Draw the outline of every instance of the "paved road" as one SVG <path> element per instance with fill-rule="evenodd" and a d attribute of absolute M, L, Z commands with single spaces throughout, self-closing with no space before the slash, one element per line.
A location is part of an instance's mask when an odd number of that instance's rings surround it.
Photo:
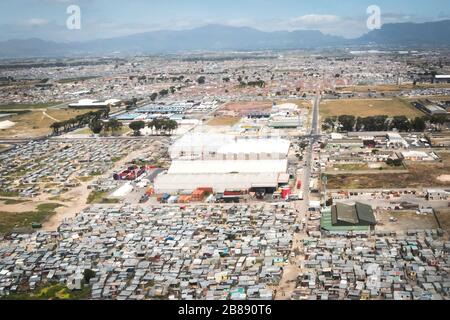
<path fill-rule="evenodd" d="M 309 216 L 308 210 L 309 206 L 309 185 L 311 177 L 312 166 L 313 144 L 320 139 L 319 116 L 320 95 L 317 95 L 314 101 L 310 135 L 306 137 L 309 139 L 309 144 L 304 154 L 304 158 L 307 165 L 303 170 L 302 185 L 304 200 L 300 201 L 294 203 L 294 207 L 297 213 L 295 224 L 303 227 L 303 229 L 294 234 L 291 252 L 300 253 L 293 258 L 289 257 L 289 263 L 284 268 L 282 278 L 278 287 L 275 299 L 278 300 L 289 300 L 293 291 L 296 286 L 296 280 L 298 276 L 302 271 L 298 264 L 303 261 L 304 257 L 301 253 L 303 250 L 303 240 L 307 236 L 304 230 L 305 230 Z M 303 220 L 306 224 L 301 224 Z"/>

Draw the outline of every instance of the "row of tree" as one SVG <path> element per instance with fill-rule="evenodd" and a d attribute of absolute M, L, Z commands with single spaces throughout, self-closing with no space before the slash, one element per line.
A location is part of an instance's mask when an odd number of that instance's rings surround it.
<path fill-rule="evenodd" d="M 247 87 L 245 86 L 257 87 L 264 88 L 266 85 L 265 81 L 261 80 L 256 80 L 258 81 L 252 81 L 246 82 L 240 81 L 240 87 Z"/>
<path fill-rule="evenodd" d="M 152 133 L 163 134 L 168 134 L 166 133 L 172 134 L 174 130 L 178 129 L 178 123 L 174 120 L 161 118 L 157 119 L 154 119 L 147 124 L 143 121 L 135 121 L 130 123 L 129 127 L 133 132 L 135 136 L 140 136 L 141 134 L 140 130 L 144 129 L 146 126 L 151 129 Z"/>
<path fill-rule="evenodd" d="M 63 132 L 68 132 L 74 129 L 81 128 L 87 125 L 91 125 L 92 123 L 101 122 L 100 119 L 108 119 L 110 112 L 110 107 L 99 110 L 87 112 L 87 113 L 79 115 L 73 118 L 64 121 L 60 121 L 52 123 L 49 127 L 53 130 L 53 134 L 58 135 Z"/>
<path fill-rule="evenodd" d="M 407 132 L 411 131 L 418 132 L 423 132 L 427 128 L 427 124 L 435 125 L 439 128 L 444 124 L 450 120 L 446 115 L 440 115 L 417 117 L 411 120 L 404 116 L 395 116 L 391 118 L 386 115 L 363 117 L 356 117 L 352 115 L 340 115 L 342 116 L 326 117 L 322 126 L 323 130 L 335 132 L 370 131 L 388 131 L 396 129 L 400 132 Z"/>
<path fill-rule="evenodd" d="M 98 120 L 92 121 L 89 125 L 90 130 L 95 134 L 99 134 L 103 131 L 104 132 L 111 132 L 112 135 L 117 135 L 115 134 L 119 133 L 123 126 L 121 122 L 116 119 L 110 119 L 110 120 L 103 122 L 105 121 Z"/>

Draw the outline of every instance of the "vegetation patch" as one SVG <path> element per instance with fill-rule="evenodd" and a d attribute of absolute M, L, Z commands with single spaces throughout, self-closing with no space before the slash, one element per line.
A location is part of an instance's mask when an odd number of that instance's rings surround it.
<path fill-rule="evenodd" d="M 3 300 L 85 300 L 90 299 L 91 295 L 91 289 L 87 286 L 80 290 L 70 290 L 64 285 L 57 283 L 52 283 L 40 287 L 30 292 L 21 292 L 4 297 Z"/>
<path fill-rule="evenodd" d="M 119 203 L 119 199 L 113 199 L 106 197 L 108 196 L 108 192 L 100 191 L 92 191 L 89 195 L 87 201 L 88 204 L 114 204 Z"/>
<path fill-rule="evenodd" d="M 31 200 L 19 199 L 14 199 L 4 198 L 0 198 L 0 201 L 4 202 L 5 205 L 11 205 L 25 203 L 30 201 Z"/>
<path fill-rule="evenodd" d="M 26 110 L 41 109 L 45 109 L 53 107 L 61 103 L 57 102 L 53 102 L 51 103 L 29 104 L 4 104 L 0 105 L 0 110 Z"/>
<path fill-rule="evenodd" d="M 330 189 L 373 189 L 382 188 L 386 189 L 393 188 L 413 188 L 436 187 L 450 187 L 450 182 L 438 180 L 441 175 L 449 174 L 450 170 L 450 154 L 440 153 L 441 161 L 428 163 L 421 162 L 409 163 L 406 167 L 408 173 L 382 173 L 382 171 L 378 174 L 356 174 L 328 175 L 328 182 L 327 187 Z"/>
<path fill-rule="evenodd" d="M 48 220 L 51 216 L 55 214 L 56 209 L 61 206 L 60 204 L 49 203 L 38 205 L 35 211 L 23 212 L 6 212 L 0 211 L 0 234 L 5 234 L 13 232 L 13 231 L 28 232 L 32 231 L 33 227 L 32 224 L 41 224 Z"/>

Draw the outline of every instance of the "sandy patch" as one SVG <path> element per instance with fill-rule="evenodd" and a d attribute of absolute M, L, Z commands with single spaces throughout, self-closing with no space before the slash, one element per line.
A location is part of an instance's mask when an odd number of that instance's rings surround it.
<path fill-rule="evenodd" d="M 7 129 L 12 127 L 16 124 L 14 122 L 7 120 L 5 121 L 1 121 L 0 124 L 0 130 Z"/>
<path fill-rule="evenodd" d="M 442 182 L 450 182 L 450 175 L 442 175 L 438 177 L 437 176 L 437 180 L 438 180 Z"/>

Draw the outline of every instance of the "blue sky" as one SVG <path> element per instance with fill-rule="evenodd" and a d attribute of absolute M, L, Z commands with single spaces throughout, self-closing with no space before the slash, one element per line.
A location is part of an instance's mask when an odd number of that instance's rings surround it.
<path fill-rule="evenodd" d="M 382 9 L 382 23 L 403 22 L 411 21 L 416 22 L 432 21 L 450 18 L 450 1 L 446 0 L 401 0 L 242 0 L 130 0 L 126 1 L 112 0 L 0 0 L 0 40 L 36 37 L 48 40 L 67 41 L 75 41 L 118 36 L 154 30 L 169 29 L 176 30 L 192 28 L 214 23 L 235 26 L 247 26 L 267 31 L 306 29 L 320 30 L 325 33 L 351 37 L 356 37 L 367 32 L 366 23 L 367 17 L 366 10 L 369 5 L 377 5 Z M 66 8 L 72 4 L 80 5 L 82 16 L 82 29 L 77 31 L 67 30 L 65 24 L 67 17 Z"/>

